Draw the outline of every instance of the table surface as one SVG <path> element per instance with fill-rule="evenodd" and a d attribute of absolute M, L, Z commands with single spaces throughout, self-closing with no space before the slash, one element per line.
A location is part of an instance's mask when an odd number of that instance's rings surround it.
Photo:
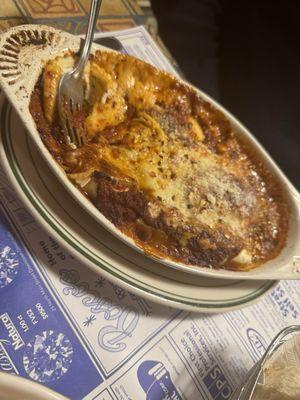
<path fill-rule="evenodd" d="M 77 34 L 81 34 L 85 32 L 87 24 L 90 4 L 90 0 L 1 0 L 0 5 L 0 31 L 16 25 L 27 23 L 42 23 Z M 126 0 L 103 0 L 97 26 L 97 31 L 111 31 L 129 28 L 141 24 L 145 25 L 149 31 L 155 34 L 156 30 L 156 22 L 151 10 L 150 1 Z"/>
<path fill-rule="evenodd" d="M 14 26 L 24 24 L 44 24 L 76 34 L 81 34 L 85 33 L 87 27 L 90 4 L 90 0 L 0 0 L 0 32 Z M 97 31 L 107 32 L 125 29 L 140 25 L 144 25 L 160 47 L 165 55 L 178 71 L 178 66 L 173 58 L 162 42 L 158 34 L 157 22 L 151 8 L 151 4 L 150 0 L 102 0 L 102 4 L 96 28 Z"/>

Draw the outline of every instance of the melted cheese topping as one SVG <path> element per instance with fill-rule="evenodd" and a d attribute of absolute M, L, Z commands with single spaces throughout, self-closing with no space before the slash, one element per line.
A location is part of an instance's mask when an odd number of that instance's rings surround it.
<path fill-rule="evenodd" d="M 102 171 L 103 162 L 110 167 L 112 176 L 125 176 L 128 182 L 133 182 L 138 191 L 149 196 L 148 211 L 152 219 L 163 214 L 164 224 L 180 234 L 179 242 L 182 247 L 191 245 L 190 239 L 197 237 L 197 244 L 217 251 L 218 244 L 203 238 L 199 233 L 205 228 L 210 232 L 217 232 L 227 247 L 228 241 L 239 250 L 229 252 L 219 266 L 230 260 L 230 267 L 235 268 L 242 265 L 247 269 L 278 252 L 278 243 L 282 244 L 280 226 L 284 218 L 275 200 L 268 192 L 273 190 L 260 175 L 255 166 L 237 141 L 228 122 L 220 113 L 195 95 L 194 91 L 167 74 L 158 71 L 152 67 L 135 59 L 111 53 L 97 52 L 86 68 L 84 76 L 86 89 L 87 114 L 85 120 L 89 143 L 81 149 L 63 151 L 64 167 L 70 178 L 95 201 L 98 192 L 95 173 Z M 53 59 L 46 64 L 43 76 L 43 106 L 46 119 L 51 124 L 55 122 L 57 87 L 61 75 L 72 68 L 74 61 L 72 55 Z M 266 228 L 266 218 L 269 224 Z"/>

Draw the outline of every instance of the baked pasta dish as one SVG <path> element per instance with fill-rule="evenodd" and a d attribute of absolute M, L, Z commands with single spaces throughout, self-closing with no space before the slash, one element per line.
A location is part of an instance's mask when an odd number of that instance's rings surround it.
<path fill-rule="evenodd" d="M 277 256 L 286 242 L 287 231 L 288 209 L 279 185 L 263 165 L 257 160 L 253 150 L 238 138 L 226 117 L 198 94 L 196 90 L 172 76 L 132 57 L 112 52 L 97 51 L 89 60 L 83 75 L 85 91 L 85 107 L 78 119 L 86 131 L 87 139 L 83 147 L 77 147 L 63 143 L 57 108 L 57 91 L 60 77 L 74 65 L 74 56 L 70 53 L 47 62 L 31 96 L 30 111 L 44 144 L 72 182 L 117 229 L 130 238 L 146 253 L 158 258 L 204 267 L 240 270 L 248 270 Z"/>

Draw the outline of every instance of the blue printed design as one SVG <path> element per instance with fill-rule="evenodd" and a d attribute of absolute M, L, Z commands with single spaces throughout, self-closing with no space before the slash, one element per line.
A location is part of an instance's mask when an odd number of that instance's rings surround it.
<path fill-rule="evenodd" d="M 214 365 L 207 373 L 202 381 L 208 390 L 211 396 L 215 400 L 229 400 L 232 394 L 232 389 L 227 380 L 221 369 L 218 365 Z"/>
<path fill-rule="evenodd" d="M 5 258 L 18 259 L 18 274 L 11 284 L 0 290 L 0 369 L 37 381 L 73 400 L 81 400 L 104 381 L 102 372 L 91 357 L 66 318 L 67 310 L 59 307 L 57 299 L 46 284 L 42 268 L 34 262 L 25 246 L 20 233 L 16 234 L 0 201 L 0 260 L 4 260 L 3 253 L 4 247 L 9 247 L 10 251 L 5 250 Z M 69 384 L 76 381 L 76 385 Z"/>
<path fill-rule="evenodd" d="M 17 254 L 15 253 L 11 247 L 7 245 L 2 248 L 0 248 L 0 289 L 3 288 L 11 283 L 15 278 L 19 271 L 19 262 Z"/>
<path fill-rule="evenodd" d="M 87 327 L 91 326 L 96 319 L 95 315 L 93 314 L 92 314 L 83 321 L 83 326 Z"/>
<path fill-rule="evenodd" d="M 91 314 L 102 314 L 104 319 L 111 322 L 110 323 L 101 327 L 98 334 L 98 343 L 101 348 L 111 352 L 121 352 L 127 349 L 126 339 L 131 338 L 138 324 L 139 318 L 139 312 L 136 307 L 131 306 L 123 307 L 114 303 L 112 299 L 106 297 L 102 297 L 98 291 L 91 289 L 89 283 L 81 280 L 80 274 L 75 270 L 62 269 L 60 272 L 60 280 L 65 286 L 63 290 L 64 296 L 72 295 L 81 299 L 82 304 L 90 310 Z M 86 320 L 83 325 L 86 326 L 90 326 L 93 322 L 93 316 L 91 320 Z"/>
<path fill-rule="evenodd" d="M 138 379 L 141 386 L 146 394 L 146 400 L 160 400 L 167 399 L 178 400 L 182 400 L 181 396 L 177 391 L 172 381 L 169 373 L 161 362 L 149 360 L 142 362 L 139 367 L 137 373 Z"/>
<path fill-rule="evenodd" d="M 36 381 L 44 383 L 54 381 L 60 379 L 68 370 L 72 362 L 73 354 L 73 350 L 70 340 L 63 334 L 50 330 L 42 332 L 40 335 L 36 335 L 34 339 L 27 344 L 23 357 L 23 364 L 26 371 L 30 378 Z"/>
<path fill-rule="evenodd" d="M 258 359 L 261 358 L 264 354 L 267 348 L 267 344 L 265 340 L 259 332 L 252 328 L 248 328 L 246 332 L 250 344 L 254 352 Z"/>

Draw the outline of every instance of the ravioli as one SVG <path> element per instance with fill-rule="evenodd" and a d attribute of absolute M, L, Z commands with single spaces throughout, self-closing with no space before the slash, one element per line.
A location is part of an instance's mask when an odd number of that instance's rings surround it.
<path fill-rule="evenodd" d="M 242 143 L 224 115 L 201 97 L 194 89 L 174 77 L 132 57 L 111 52 L 98 51 L 90 58 L 84 74 L 85 94 L 84 120 L 87 137 L 86 143 L 81 148 L 74 148 L 62 142 L 57 109 L 57 89 L 60 76 L 75 63 L 72 53 L 48 61 L 31 97 L 30 110 L 45 145 L 73 183 L 98 209 L 109 220 L 121 231 L 135 241 L 136 245 L 152 256 L 203 267 L 242 270 L 249 270 L 277 256 L 285 244 L 287 233 L 288 208 L 278 182 L 256 158 L 252 150 Z"/>

